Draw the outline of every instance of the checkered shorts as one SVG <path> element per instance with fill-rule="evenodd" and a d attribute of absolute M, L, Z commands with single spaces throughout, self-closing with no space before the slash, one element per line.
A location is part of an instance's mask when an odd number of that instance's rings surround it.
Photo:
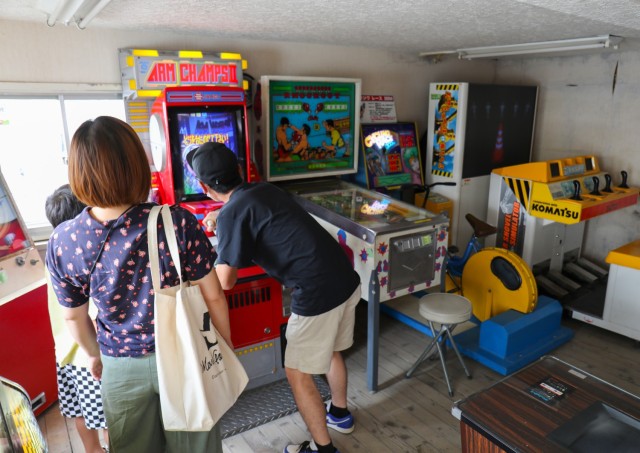
<path fill-rule="evenodd" d="M 91 376 L 90 372 L 87 368 L 77 367 L 71 364 L 61 367 L 57 363 L 57 375 L 59 406 L 62 414 L 66 417 L 84 417 L 85 425 L 90 429 L 106 429 L 106 420 L 104 414 L 101 395 L 101 384 Z"/>

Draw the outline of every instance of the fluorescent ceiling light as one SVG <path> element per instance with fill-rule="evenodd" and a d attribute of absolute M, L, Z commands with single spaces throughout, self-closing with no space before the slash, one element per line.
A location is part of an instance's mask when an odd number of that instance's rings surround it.
<path fill-rule="evenodd" d="M 623 38 L 611 35 L 561 40 L 508 45 L 466 48 L 454 50 L 435 52 L 425 52 L 420 54 L 421 57 L 432 57 L 441 56 L 445 54 L 458 54 L 458 58 L 467 60 L 487 58 L 496 58 L 516 56 L 555 54 L 566 52 L 570 52 L 599 49 L 618 49 L 619 44 Z"/>
<path fill-rule="evenodd" d="M 511 45 L 494 46 L 459 49 L 456 51 L 460 59 L 465 59 L 496 58 L 508 56 L 531 55 L 540 54 L 568 52 L 595 49 L 618 48 L 618 44 L 622 41 L 621 37 L 609 35 L 604 35 L 600 36 L 563 40 L 527 43 Z"/>
<path fill-rule="evenodd" d="M 95 5 L 94 5 L 92 9 L 88 11 L 82 19 L 78 21 L 78 27 L 81 29 L 85 29 L 88 24 L 92 21 L 94 17 L 98 14 L 109 4 L 111 0 L 101 0 Z"/>
<path fill-rule="evenodd" d="M 52 27 L 57 23 L 63 23 L 67 25 L 75 19 L 75 22 L 80 29 L 85 29 L 97 14 L 109 4 L 111 0 L 59 0 L 56 7 L 47 18 L 47 25 Z"/>

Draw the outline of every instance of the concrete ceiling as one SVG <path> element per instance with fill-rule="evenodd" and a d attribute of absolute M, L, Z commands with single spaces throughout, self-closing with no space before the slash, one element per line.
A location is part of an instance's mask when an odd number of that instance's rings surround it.
<path fill-rule="evenodd" d="M 113 0 L 93 19 L 88 28 L 161 31 L 206 35 L 216 38 L 302 42 L 365 47 L 412 53 L 431 52 L 458 48 L 575 38 L 609 34 L 625 37 L 621 48 L 631 42 L 640 40 L 640 0 L 617 0 L 613 2 L 598 0 L 370 0 L 322 0 L 315 2 L 291 0 Z M 45 23 L 49 12 L 54 10 L 59 0 L 0 0 L 0 19 Z"/>

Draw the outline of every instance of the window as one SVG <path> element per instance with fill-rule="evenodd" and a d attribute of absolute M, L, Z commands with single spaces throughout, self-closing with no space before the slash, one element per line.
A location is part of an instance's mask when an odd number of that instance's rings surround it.
<path fill-rule="evenodd" d="M 100 98 L 61 95 L 35 98 L 20 97 L 0 98 L 0 168 L 19 209 L 20 213 L 34 240 L 46 239 L 51 231 L 44 209 L 45 200 L 57 187 L 68 182 L 67 169 L 67 152 L 71 138 L 76 130 L 84 121 L 103 115 L 114 116 L 126 121 L 124 101 L 114 95 Z"/>

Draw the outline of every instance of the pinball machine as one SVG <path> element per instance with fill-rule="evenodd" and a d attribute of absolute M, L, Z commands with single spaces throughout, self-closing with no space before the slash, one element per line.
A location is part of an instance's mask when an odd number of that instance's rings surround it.
<path fill-rule="evenodd" d="M 380 312 L 386 305 L 396 312 L 394 304 L 401 296 L 438 286 L 446 247 L 449 221 L 447 217 L 392 198 L 387 195 L 341 180 L 342 176 L 355 174 L 358 170 L 360 79 L 297 78 L 274 76 L 262 76 L 262 103 L 267 109 L 266 140 L 266 179 L 279 185 L 294 195 L 296 199 L 340 244 L 359 274 L 362 284 L 362 298 L 367 301 L 367 383 L 369 390 L 376 391 L 378 387 L 378 341 Z M 306 141 L 305 154 L 295 152 L 301 139 Z M 400 166 L 402 156 L 399 154 L 391 160 Z M 304 139 L 298 136 L 298 129 L 305 133 Z"/>

